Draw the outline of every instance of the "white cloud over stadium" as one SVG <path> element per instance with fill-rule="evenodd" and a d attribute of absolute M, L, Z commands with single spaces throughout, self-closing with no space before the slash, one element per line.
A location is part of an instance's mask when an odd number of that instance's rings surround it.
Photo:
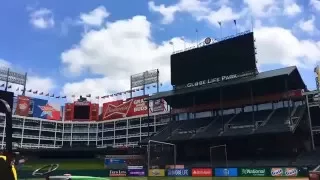
<path fill-rule="evenodd" d="M 87 78 L 82 81 L 66 83 L 61 92 L 68 95 L 76 93 L 82 94 L 93 93 L 100 95 L 114 92 L 127 90 L 129 87 L 129 75 L 151 69 L 160 68 L 161 82 L 169 82 L 170 78 L 170 56 L 173 46 L 168 42 L 173 42 L 175 49 L 183 49 L 184 43 L 182 36 L 171 38 L 161 42 L 156 42 L 152 34 L 153 24 L 147 16 L 135 16 L 131 18 L 112 21 L 107 21 L 98 28 L 87 31 L 76 45 L 65 50 L 61 55 L 61 60 L 68 72 L 74 75 L 80 75 L 84 72 L 102 76 L 101 78 Z M 195 0 L 193 1 L 181 0 L 177 4 L 171 5 L 165 5 L 150 1 L 149 8 L 153 12 L 158 13 L 163 17 L 162 22 L 168 26 L 174 22 L 179 13 L 190 13 L 197 21 L 207 20 L 213 28 L 217 28 L 217 21 L 225 22 L 240 18 L 245 19 L 246 24 L 240 24 L 239 29 L 250 29 L 252 17 L 251 16 L 255 17 L 253 22 L 256 40 L 258 62 L 260 67 L 266 64 L 279 65 L 297 65 L 304 68 L 312 68 L 320 60 L 320 41 L 309 37 L 300 38 L 296 34 L 296 30 L 297 32 L 317 30 L 314 20 L 298 29 L 294 29 L 294 23 L 291 28 L 281 26 L 276 21 L 279 16 L 283 18 L 290 18 L 302 12 L 301 7 L 293 0 L 276 1 L 270 0 L 263 0 L 258 2 L 250 0 L 245 0 L 243 4 L 243 10 L 237 13 L 234 9 L 232 2 L 224 1 L 220 1 L 214 4 L 210 4 Z M 196 41 L 194 37 L 185 37 L 187 46 L 194 46 Z M 315 4 L 311 4 L 314 8 L 318 8 Z M 274 21 L 271 25 L 266 21 Z M 103 8 L 97 7 L 96 11 Z M 218 8 L 219 2 L 222 6 Z"/>

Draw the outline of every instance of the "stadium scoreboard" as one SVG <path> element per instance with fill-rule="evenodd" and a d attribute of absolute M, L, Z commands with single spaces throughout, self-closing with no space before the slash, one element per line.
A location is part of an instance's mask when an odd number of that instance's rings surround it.
<path fill-rule="evenodd" d="M 218 81 L 226 79 L 230 79 L 235 77 L 244 76 L 243 74 L 248 75 L 248 72 L 256 72 L 257 67 L 256 65 L 254 41 L 254 37 L 252 32 L 245 34 L 208 45 L 179 53 L 171 55 L 171 82 L 173 86 L 177 87 L 181 86 L 188 87 L 187 84 L 200 82 L 201 83 L 209 81 L 210 82 Z"/>

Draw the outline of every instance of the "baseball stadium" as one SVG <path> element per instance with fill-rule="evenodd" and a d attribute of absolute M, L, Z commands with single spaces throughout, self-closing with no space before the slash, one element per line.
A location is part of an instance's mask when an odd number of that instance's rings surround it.
<path fill-rule="evenodd" d="M 0 145 L 3 155 L 3 161 L 0 157 L 1 180 L 17 179 L 22 180 L 122 180 L 148 179 L 225 180 L 269 180 L 288 179 L 305 180 L 309 179 L 318 180 L 320 175 L 320 152 L 319 148 L 320 116 L 319 90 L 308 90 L 297 68 L 293 66 L 261 72 L 258 71 L 254 36 L 254 32 L 245 32 L 213 42 L 208 38 L 199 46 L 171 54 L 171 78 L 172 90 L 159 92 L 159 70 L 152 70 L 130 76 L 130 90 L 106 96 L 116 96 L 124 93 L 129 94 L 129 98 L 107 102 L 101 107 L 96 103 L 91 102 L 86 95 L 67 103 L 60 109 L 54 108 L 47 99 L 28 96 L 28 92 L 35 93 L 25 87 L 26 75 L 15 73 L 7 73 L 6 90 L 0 92 Z M 21 95 L 16 96 L 7 89 L 10 83 L 25 84 Z M 154 87 L 158 89 L 157 93 L 148 96 L 145 89 Z M 143 91 L 142 95 L 134 97 L 132 92 Z M 319 68 L 315 68 L 315 77 L 319 74 Z"/>

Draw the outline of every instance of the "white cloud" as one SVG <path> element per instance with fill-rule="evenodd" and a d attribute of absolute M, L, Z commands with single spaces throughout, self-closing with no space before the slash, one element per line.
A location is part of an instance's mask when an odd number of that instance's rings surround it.
<path fill-rule="evenodd" d="M 320 11 L 320 1 L 318 0 L 310 0 L 310 5 L 316 9 L 318 11 Z"/>
<path fill-rule="evenodd" d="M 111 14 L 106 10 L 107 9 L 103 6 L 100 6 L 96 8 L 95 9 L 88 13 L 82 13 L 80 16 L 81 23 L 82 23 L 89 26 L 101 26 L 106 18 Z"/>
<path fill-rule="evenodd" d="M 54 18 L 52 11 L 46 8 L 41 8 L 37 10 L 32 10 L 30 16 L 30 22 L 35 28 L 44 29 L 50 28 L 54 27 L 55 23 Z"/>
<path fill-rule="evenodd" d="M 300 40 L 296 37 L 293 34 L 290 30 L 279 27 L 260 27 L 255 30 L 255 34 L 257 51 L 257 58 L 259 64 L 292 65 L 298 65 L 301 67 L 309 68 L 313 66 L 320 58 L 320 47 L 318 42 L 311 40 Z"/>
<path fill-rule="evenodd" d="M 149 9 L 155 12 L 156 12 L 160 13 L 163 17 L 162 23 L 164 24 L 168 24 L 173 22 L 174 21 L 174 17 L 175 13 L 179 11 L 179 7 L 175 6 L 171 6 L 167 7 L 166 6 L 162 4 L 163 5 L 156 6 L 154 2 L 152 1 L 151 1 L 147 4 L 149 5 Z"/>
<path fill-rule="evenodd" d="M 157 44 L 152 41 L 151 32 L 151 23 L 143 16 L 136 16 L 131 19 L 107 23 L 107 26 L 98 30 L 92 30 L 85 34 L 79 44 L 61 54 L 62 62 L 70 73 L 74 75 L 78 75 L 85 71 L 104 76 L 104 78 L 96 79 L 87 79 L 80 82 L 66 84 L 63 88 L 63 93 L 69 95 L 76 93 L 85 94 L 95 92 L 99 95 L 104 95 L 111 93 L 128 90 L 130 75 L 153 69 L 160 69 L 160 81 L 167 82 L 170 80 L 170 56 L 173 47 L 168 41 Z M 176 50 L 183 49 L 184 45 L 184 41 L 180 38 L 175 38 L 171 40 Z M 186 39 L 186 47 L 190 47 L 193 43 Z"/>
<path fill-rule="evenodd" d="M 79 43 L 69 49 L 65 50 L 61 55 L 62 62 L 65 66 L 65 70 L 73 75 L 80 75 L 85 72 L 102 76 L 101 78 L 85 79 L 81 81 L 68 83 L 63 86 L 62 93 L 70 96 L 74 94 L 79 95 L 91 94 L 95 96 L 101 96 L 112 93 L 124 91 L 129 89 L 129 79 L 130 75 L 152 69 L 159 68 L 161 82 L 170 82 L 170 55 L 172 51 L 172 47 L 169 42 L 173 42 L 175 50 L 182 49 L 184 45 L 182 38 L 176 37 L 162 42 L 156 43 L 151 35 L 151 23 L 143 16 L 135 16 L 130 19 L 107 22 L 105 26 L 91 30 L 85 33 Z M 282 1 L 281 5 L 272 0 L 263 0 L 262 6 L 250 0 L 244 0 L 252 4 L 250 6 L 258 16 L 255 20 L 255 33 L 258 63 L 259 67 L 266 64 L 283 65 L 298 65 L 305 68 L 313 67 L 320 59 L 320 43 L 309 39 L 302 40 L 297 38 L 290 29 L 274 26 L 268 27 L 263 23 L 264 17 L 275 15 L 283 15 L 286 11 L 278 11 L 280 6 L 284 9 L 295 1 L 290 0 Z M 176 5 L 167 6 L 161 5 L 157 6 L 152 2 L 149 3 L 149 8 L 160 13 L 164 16 L 164 22 L 168 23 L 174 21 L 174 13 L 184 11 L 192 12 L 194 16 L 199 20 L 206 20 L 214 24 L 219 20 L 226 21 L 238 18 L 247 13 L 247 9 L 237 13 L 231 8 L 225 5 L 220 6 L 217 11 L 212 11 L 201 4 L 195 4 L 201 1 L 182 0 Z M 186 46 L 189 47 L 195 43 L 186 38 Z M 287 15 L 293 15 L 293 10 L 290 14 L 288 9 Z M 167 8 L 173 8 L 169 12 Z M 280 14 L 273 14 L 270 12 L 275 12 Z M 194 6 L 189 5 L 195 2 Z M 249 25 L 251 21 L 246 21 Z M 220 17 L 219 14 L 225 14 Z"/>
<path fill-rule="evenodd" d="M 56 88 L 55 82 L 51 78 L 47 77 L 33 76 L 28 76 L 27 83 L 26 85 L 27 89 L 38 90 L 38 92 L 42 92 L 46 93 L 50 92 Z"/>
<path fill-rule="evenodd" d="M 9 67 L 7 68 L 11 67 L 11 63 L 5 60 L 0 58 L 0 67 Z"/>
<path fill-rule="evenodd" d="M 295 2 L 293 1 L 295 0 L 285 0 L 284 3 L 284 13 L 289 16 L 294 16 L 302 12 L 302 10 L 300 6 Z"/>
<path fill-rule="evenodd" d="M 172 23 L 175 18 L 175 14 L 179 12 L 185 12 L 190 14 L 197 20 L 206 20 L 210 23 L 217 25 L 217 21 L 228 21 L 232 20 L 237 19 L 247 10 L 245 9 L 240 12 L 234 12 L 228 5 L 229 1 L 225 0 L 221 0 L 211 4 L 211 1 L 191 0 L 180 0 L 177 4 L 166 6 L 163 4 L 157 5 L 152 1 L 149 2 L 149 8 L 151 11 L 160 13 L 163 16 L 162 23 L 167 24 Z M 214 10 L 208 7 L 220 7 Z"/>
<path fill-rule="evenodd" d="M 318 29 L 316 28 L 315 21 L 316 20 L 315 16 L 311 16 L 311 18 L 307 20 L 300 20 L 298 23 L 299 28 L 303 31 L 308 33 L 312 35 L 313 34 L 318 32 Z"/>
<path fill-rule="evenodd" d="M 222 5 L 221 8 L 216 11 L 211 11 L 208 15 L 201 18 L 199 19 L 202 19 L 203 18 L 208 20 L 211 24 L 218 25 L 218 22 L 225 22 L 234 20 L 239 19 L 243 14 L 244 16 L 245 10 L 241 12 L 237 13 L 232 10 L 232 8 Z"/>
<path fill-rule="evenodd" d="M 274 15 L 279 13 L 279 9 L 278 4 L 279 1 L 275 0 L 258 0 L 260 1 L 254 0 L 244 0 L 244 4 L 247 5 L 251 12 L 253 16 L 258 17 L 265 17 L 274 16 Z"/>

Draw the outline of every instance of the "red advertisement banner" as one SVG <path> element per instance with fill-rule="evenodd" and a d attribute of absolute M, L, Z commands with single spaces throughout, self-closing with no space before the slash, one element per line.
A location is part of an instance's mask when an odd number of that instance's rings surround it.
<path fill-rule="evenodd" d="M 65 119 L 66 121 L 70 121 L 74 119 L 74 104 L 72 103 L 66 103 L 65 106 Z"/>
<path fill-rule="evenodd" d="M 90 120 L 93 121 L 97 121 L 99 118 L 99 104 L 91 104 L 90 113 Z"/>
<path fill-rule="evenodd" d="M 28 97 L 19 95 L 18 97 L 16 110 L 15 113 L 16 115 L 23 116 L 28 116 L 29 114 L 30 98 Z"/>
<path fill-rule="evenodd" d="M 148 113 L 147 102 L 146 104 L 145 98 L 148 96 L 142 96 L 140 97 L 136 97 L 125 101 L 121 100 L 105 103 L 103 105 L 103 115 L 102 119 L 105 120 L 109 120 L 113 119 L 129 117 L 141 115 L 144 115 Z"/>
<path fill-rule="evenodd" d="M 213 173 L 211 172 L 213 172 L 211 168 L 192 168 L 192 176 L 195 177 L 212 177 Z"/>

